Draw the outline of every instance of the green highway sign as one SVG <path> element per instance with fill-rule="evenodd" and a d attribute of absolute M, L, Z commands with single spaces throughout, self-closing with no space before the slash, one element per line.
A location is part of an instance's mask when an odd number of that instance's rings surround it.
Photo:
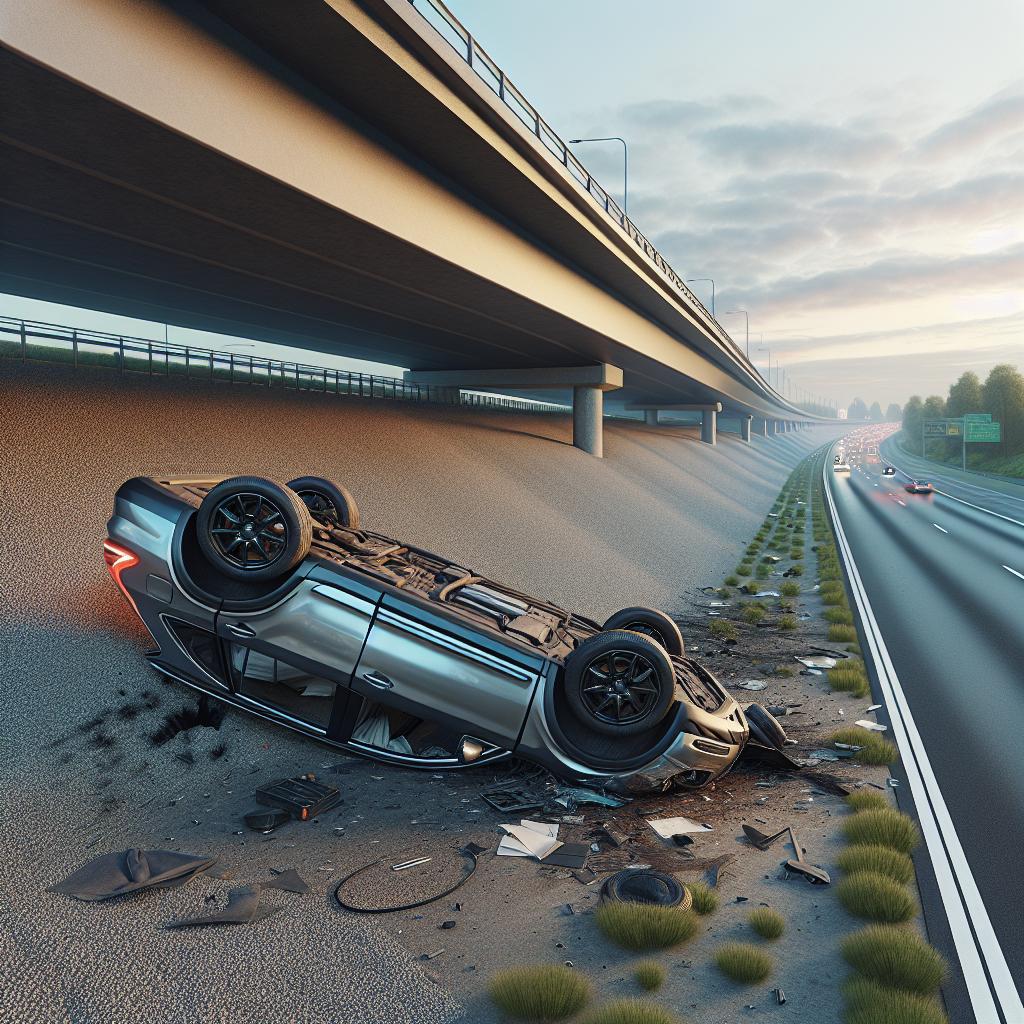
<path fill-rule="evenodd" d="M 931 437 L 944 437 L 949 436 L 949 426 L 953 421 L 942 419 L 926 419 L 923 423 L 923 433 L 926 438 Z"/>
<path fill-rule="evenodd" d="M 988 422 L 973 420 L 967 420 L 966 425 L 966 431 L 964 440 L 969 443 L 974 442 L 1001 442 L 1001 424 L 997 422 Z"/>
<path fill-rule="evenodd" d="M 963 415 L 964 422 L 983 422 L 988 423 L 992 422 L 992 417 L 990 413 L 971 413 Z"/>

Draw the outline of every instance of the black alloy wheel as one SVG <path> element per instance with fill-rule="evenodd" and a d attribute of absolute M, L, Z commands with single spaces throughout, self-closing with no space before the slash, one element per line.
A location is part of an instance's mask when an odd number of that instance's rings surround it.
<path fill-rule="evenodd" d="M 280 508 L 260 494 L 241 492 L 230 495 L 215 506 L 211 518 L 212 524 L 209 531 L 213 544 L 221 558 L 227 563 L 245 571 L 257 570 L 270 566 L 284 554 L 288 545 L 288 529 Z"/>
<path fill-rule="evenodd" d="M 565 671 L 565 693 L 567 702 L 577 718 L 592 729 L 606 735 L 621 736 L 637 734 L 653 727 L 664 717 L 674 698 L 675 688 L 674 670 L 665 650 L 653 639 L 631 631 L 617 630 L 597 634 L 580 645 L 567 660 Z"/>
<path fill-rule="evenodd" d="M 296 494 L 283 484 L 260 477 L 236 477 L 224 480 L 209 490 L 201 502 L 196 518 L 196 537 L 200 548 L 207 560 L 228 577 L 239 581 L 257 582 L 275 579 L 286 574 L 307 556 L 311 544 L 313 524 L 309 511 Z"/>

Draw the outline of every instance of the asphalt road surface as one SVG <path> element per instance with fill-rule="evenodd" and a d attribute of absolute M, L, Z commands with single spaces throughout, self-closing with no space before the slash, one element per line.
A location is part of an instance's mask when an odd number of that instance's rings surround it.
<path fill-rule="evenodd" d="M 903 753 L 904 786 L 912 791 L 978 1022 L 1024 1020 L 1019 994 L 1024 989 L 1024 917 L 1020 911 L 1024 868 L 1020 845 L 1024 827 L 1024 490 L 1018 496 L 944 473 L 927 476 L 945 493 L 918 496 L 903 489 L 909 475 L 881 476 L 882 465 L 855 465 L 849 475 L 833 473 L 828 459 L 827 472 L 837 513 L 857 573 L 850 572 L 856 601 L 859 577 L 869 610 L 865 624 L 869 647 L 883 666 L 881 690 L 894 720 L 890 725 Z M 924 479 L 920 465 L 905 468 Z"/>

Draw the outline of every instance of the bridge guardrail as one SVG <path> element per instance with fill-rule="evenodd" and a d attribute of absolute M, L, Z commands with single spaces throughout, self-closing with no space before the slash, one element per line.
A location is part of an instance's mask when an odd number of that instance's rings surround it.
<path fill-rule="evenodd" d="M 106 367 L 124 374 L 170 377 L 280 389 L 319 391 L 336 395 L 535 412 L 567 412 L 567 406 L 408 383 L 403 379 L 225 351 L 0 316 L 0 360 L 12 358 L 25 362 L 54 362 L 81 368 Z"/>
<path fill-rule="evenodd" d="M 611 196 L 596 180 L 517 87 L 508 79 L 504 72 L 441 0 L 408 0 L 411 6 L 452 48 L 540 142 L 599 207 L 626 232 L 629 237 L 684 296 L 688 301 L 702 309 L 712 322 L 719 323 L 655 247 L 640 231 Z M 739 355 L 743 352 L 723 328 L 724 335 Z"/>

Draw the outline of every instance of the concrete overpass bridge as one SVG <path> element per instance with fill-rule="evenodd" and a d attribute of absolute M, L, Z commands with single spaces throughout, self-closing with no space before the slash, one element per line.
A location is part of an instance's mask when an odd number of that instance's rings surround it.
<path fill-rule="evenodd" d="M 747 439 L 753 428 L 768 433 L 815 420 L 772 390 L 721 327 L 480 46 L 433 0 L 213 0 L 174 3 L 155 0 L 0 0 L 0 89 L 3 100 L 0 289 L 26 296 L 406 366 L 413 381 L 457 388 L 494 389 L 574 402 L 576 444 L 600 455 L 603 398 L 646 412 L 698 407 L 705 439 L 713 442 L 718 413 L 731 416 Z M 418 9 L 427 8 L 440 34 Z"/>

